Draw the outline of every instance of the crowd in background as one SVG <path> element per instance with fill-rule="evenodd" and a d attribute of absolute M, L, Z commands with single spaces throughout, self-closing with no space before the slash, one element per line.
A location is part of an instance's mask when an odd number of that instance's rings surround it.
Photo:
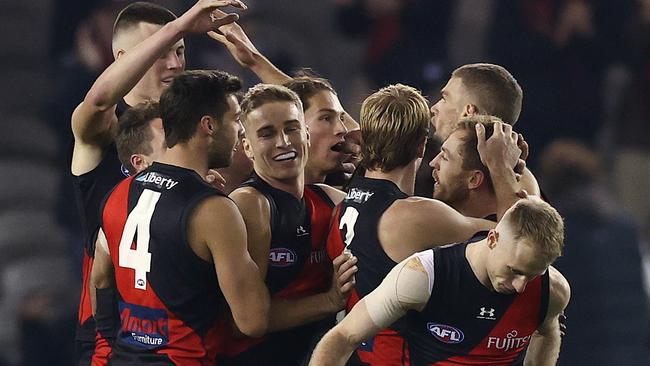
<path fill-rule="evenodd" d="M 309 67 L 333 82 L 347 111 L 357 118 L 360 103 L 370 92 L 386 85 L 399 82 L 417 87 L 434 102 L 453 68 L 469 62 L 490 62 L 505 66 L 517 79 L 524 91 L 523 111 L 515 129 L 523 134 L 531 147 L 528 165 L 539 179 L 543 191 L 566 220 L 566 250 L 556 264 L 572 285 L 572 299 L 567 312 L 567 330 L 560 358 L 560 365 L 648 364 L 649 342 L 647 294 L 644 290 L 644 271 L 649 272 L 650 242 L 650 199 L 644 186 L 650 179 L 650 141 L 644 126 L 650 114 L 650 0 L 527 0 L 507 1 L 485 0 L 249 0 L 240 22 L 256 46 L 278 67 L 288 73 L 300 67 Z M 28 111 L 48 134 L 40 142 L 52 157 L 47 159 L 48 171 L 33 169 L 55 194 L 44 198 L 54 201 L 52 207 L 21 205 L 0 207 L 0 235 L 4 253 L 0 262 L 2 320 L 0 365 L 71 364 L 77 295 L 79 288 L 81 235 L 71 186 L 69 164 L 72 138 L 69 116 L 98 75 L 112 62 L 111 39 L 113 20 L 126 1 L 52 1 L 49 5 L 50 25 L 41 35 L 48 40 L 47 85 L 47 97 Z M 216 67 L 241 76 L 250 87 L 258 82 L 253 74 L 240 67 L 222 46 L 206 36 L 186 38 L 189 52 L 187 69 Z M 23 146 L 26 154 L 3 154 L 4 177 L 25 188 L 18 178 L 26 175 L 19 162 L 40 160 L 44 154 L 29 154 L 30 146 Z M 194 3 L 188 0 L 153 1 L 180 13 Z M 15 126 L 26 134 L 40 129 L 33 126 Z M 12 246 L 30 248 L 12 252 Z M 16 194 L 3 190 L 2 195 Z"/>

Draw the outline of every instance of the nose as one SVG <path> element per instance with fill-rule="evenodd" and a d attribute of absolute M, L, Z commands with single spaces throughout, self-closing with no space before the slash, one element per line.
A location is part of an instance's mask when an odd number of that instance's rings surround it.
<path fill-rule="evenodd" d="M 341 136 L 341 137 L 347 134 L 348 130 L 344 123 L 344 121 L 343 119 L 339 119 L 335 126 L 335 133 L 337 136 Z"/>
<path fill-rule="evenodd" d="M 291 142 L 288 134 L 287 134 L 283 132 L 278 134 L 278 138 L 276 142 L 276 146 L 281 147 L 287 146 L 291 144 Z"/>
<path fill-rule="evenodd" d="M 525 277 L 517 277 L 513 280 L 512 285 L 513 287 L 517 293 L 523 293 L 526 287 L 528 281 L 527 281 Z"/>
<path fill-rule="evenodd" d="M 430 111 L 432 115 L 433 116 L 437 115 L 438 111 L 438 107 L 437 107 L 440 102 L 440 100 L 431 106 Z"/>
<path fill-rule="evenodd" d="M 167 68 L 171 70 L 178 69 L 182 68 L 182 62 L 180 56 L 175 52 L 170 52 L 170 54 L 167 58 Z"/>
<path fill-rule="evenodd" d="M 441 154 L 442 153 L 439 153 L 429 162 L 429 166 L 434 169 L 438 169 L 439 165 L 439 161 Z"/>

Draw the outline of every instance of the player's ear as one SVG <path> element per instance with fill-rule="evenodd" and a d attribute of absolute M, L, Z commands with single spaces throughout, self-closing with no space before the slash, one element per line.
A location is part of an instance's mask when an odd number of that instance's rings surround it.
<path fill-rule="evenodd" d="M 484 173 L 482 171 L 478 170 L 473 170 L 470 174 L 467 184 L 467 188 L 471 190 L 479 188 L 482 184 L 486 182 L 486 177 Z"/>
<path fill-rule="evenodd" d="M 246 156 L 253 161 L 254 161 L 254 156 L 250 142 L 246 137 L 243 137 L 241 140 L 241 144 L 243 148 L 243 150 Z"/>
<path fill-rule="evenodd" d="M 149 165 L 144 156 L 145 155 L 139 154 L 131 154 L 129 162 L 130 160 L 131 166 L 136 171 L 134 172 L 131 171 L 133 169 L 129 168 L 131 175 L 132 174 L 133 175 L 147 168 Z"/>
<path fill-rule="evenodd" d="M 497 244 L 499 236 L 499 232 L 495 229 L 492 229 L 488 232 L 487 241 L 488 246 L 491 250 L 495 248 Z"/>
<path fill-rule="evenodd" d="M 469 103 L 464 106 L 462 116 L 463 117 L 471 116 L 479 114 L 479 110 L 477 106 L 473 104 Z"/>
<path fill-rule="evenodd" d="M 205 115 L 201 117 L 200 123 L 200 127 L 203 132 L 209 135 L 213 135 L 216 131 L 218 126 L 216 124 L 216 120 L 210 116 L 209 115 Z"/>

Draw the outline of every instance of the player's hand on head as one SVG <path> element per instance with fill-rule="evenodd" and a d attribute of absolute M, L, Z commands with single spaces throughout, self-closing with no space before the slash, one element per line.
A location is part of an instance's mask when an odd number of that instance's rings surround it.
<path fill-rule="evenodd" d="M 229 13 L 219 12 L 217 8 L 232 6 L 244 10 L 248 7 L 240 0 L 199 0 L 196 4 L 176 20 L 183 32 L 192 33 L 204 33 L 215 30 L 224 25 L 232 23 L 238 20 L 239 16 L 234 13 Z"/>
<path fill-rule="evenodd" d="M 346 251 L 345 251 L 333 260 L 333 272 L 332 285 L 327 295 L 331 305 L 336 312 L 343 309 L 350 294 L 355 285 L 355 280 L 354 275 L 358 270 L 356 264 L 358 259 Z"/>
<path fill-rule="evenodd" d="M 225 45 L 232 56 L 242 67 L 252 67 L 256 62 L 255 56 L 260 54 L 249 38 L 239 24 L 234 22 L 222 26 L 215 31 L 208 32 L 208 35 L 213 39 Z M 220 13 L 220 16 L 226 16 L 222 11 L 217 10 L 216 12 Z"/>
<path fill-rule="evenodd" d="M 525 141 L 524 137 L 520 132 L 517 136 L 517 146 L 520 148 L 521 152 L 520 159 L 524 160 L 528 160 L 527 159 L 529 155 L 529 146 L 527 142 Z"/>
<path fill-rule="evenodd" d="M 224 190 L 226 183 L 226 179 L 217 171 L 213 169 L 209 169 L 208 173 L 204 179 L 208 183 L 214 187 L 220 190 Z"/>
<path fill-rule="evenodd" d="M 567 318 L 564 312 L 563 310 L 559 315 L 558 319 L 560 331 L 561 338 L 562 337 L 566 336 L 567 328 L 566 322 Z"/>
<path fill-rule="evenodd" d="M 479 123 L 476 125 L 476 129 L 478 140 L 477 147 L 481 160 L 488 168 L 495 165 L 504 166 L 513 169 L 519 162 L 522 151 L 517 145 L 518 136 L 516 132 L 512 131 L 512 126 L 499 122 L 495 122 L 494 127 L 494 132 L 490 138 L 486 139 L 485 127 Z"/>

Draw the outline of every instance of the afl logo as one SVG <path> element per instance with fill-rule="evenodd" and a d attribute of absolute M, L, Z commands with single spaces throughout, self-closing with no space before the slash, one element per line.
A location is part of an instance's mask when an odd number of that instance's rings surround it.
<path fill-rule="evenodd" d="M 433 323 L 427 323 L 427 327 L 430 332 L 440 341 L 444 343 L 452 344 L 456 344 L 462 342 L 464 338 L 464 335 L 462 331 L 454 327 L 446 325 Z"/>
<path fill-rule="evenodd" d="M 130 175 L 130 174 L 127 168 L 123 166 L 122 164 L 120 168 L 122 173 L 125 177 L 129 177 Z"/>
<path fill-rule="evenodd" d="M 285 248 L 274 248 L 270 250 L 269 257 L 270 265 L 276 267 L 286 267 L 295 264 L 296 260 L 296 256 L 295 252 L 289 249 Z"/>

